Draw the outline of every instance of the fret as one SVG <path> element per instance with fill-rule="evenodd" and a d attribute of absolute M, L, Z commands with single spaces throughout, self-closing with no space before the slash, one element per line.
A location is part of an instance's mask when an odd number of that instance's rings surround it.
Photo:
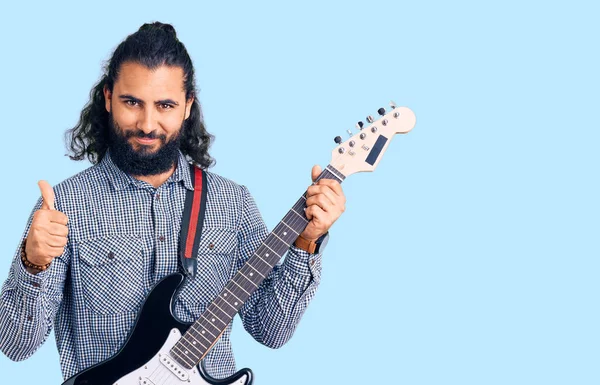
<path fill-rule="evenodd" d="M 234 283 L 234 280 L 231 280 L 231 284 L 229 290 L 231 292 L 235 294 L 235 297 L 239 299 L 239 302 L 244 302 L 249 298 L 249 294 L 238 285 L 240 284 Z"/>
<path fill-rule="evenodd" d="M 235 294 L 226 287 L 225 288 L 225 289 L 240 301 L 243 302 L 242 300 L 238 298 Z"/>
<path fill-rule="evenodd" d="M 265 260 L 258 254 L 255 251 L 254 255 L 257 257 L 264 263 L 271 268 L 271 264 Z"/>
<path fill-rule="evenodd" d="M 231 315 L 230 318 L 233 318 L 237 312 L 238 310 L 237 306 L 239 303 L 238 301 L 234 302 L 234 305 L 230 304 L 228 301 L 224 300 L 223 300 L 228 306 L 234 310 L 234 314 Z"/>
<path fill-rule="evenodd" d="M 216 328 L 216 325 L 214 325 L 214 322 L 217 320 L 223 324 L 223 325 L 227 325 L 227 323 L 226 323 L 219 318 L 216 314 L 211 311 L 210 307 L 205 310 L 212 314 L 211 321 Z"/>
<path fill-rule="evenodd" d="M 237 312 L 237 309 L 226 300 L 223 298 L 217 297 L 213 303 L 216 305 L 217 300 L 221 300 L 221 302 L 226 304 L 235 311 L 230 316 L 229 313 L 226 313 L 227 314 L 232 318 L 234 317 L 236 312 Z M 226 312 L 219 306 L 216 306 L 220 309 L 225 313 Z"/>
<path fill-rule="evenodd" d="M 197 339 L 196 338 L 193 333 L 186 333 L 182 338 L 182 342 L 185 342 L 191 346 L 193 346 L 197 351 L 198 349 L 197 344 L 199 344 L 202 348 L 207 349 L 208 347 L 209 346 L 205 346 L 202 342 Z M 194 341 L 190 341 L 190 337 L 192 340 Z"/>
<path fill-rule="evenodd" d="M 188 340 L 186 336 L 188 335 L 184 335 L 182 338 L 182 345 L 183 345 L 189 349 L 187 350 L 194 350 L 201 354 L 202 354 L 202 351 L 193 343 Z M 205 351 L 208 348 L 201 344 Z"/>
<path fill-rule="evenodd" d="M 236 274 L 236 283 L 240 286 L 246 289 L 248 289 L 247 293 L 250 295 L 257 287 L 253 281 L 249 278 L 243 274 L 241 274 L 241 271 Z M 248 284 L 248 282 L 250 284 L 250 288 Z"/>
<path fill-rule="evenodd" d="M 290 226 L 285 222 L 282 220 L 280 223 L 284 224 L 287 227 L 298 235 L 300 234 L 298 233 L 297 233 L 295 229 Z"/>
<path fill-rule="evenodd" d="M 231 284 L 232 288 L 228 288 L 228 291 L 238 300 L 233 302 L 243 303 L 243 302 L 248 298 L 243 295 L 246 293 L 242 293 L 241 290 L 236 287 L 234 287 Z"/>
<path fill-rule="evenodd" d="M 245 295 L 241 298 L 244 300 L 247 299 L 258 286 L 253 283 L 254 282 L 247 280 L 249 279 L 243 279 L 243 277 L 241 277 L 241 270 L 236 273 L 236 274 L 232 280 L 232 282 L 242 289 L 244 293 L 239 293 Z M 249 282 L 252 284 L 248 285 L 248 283 Z"/>
<path fill-rule="evenodd" d="M 301 204 L 297 201 L 298 207 L 293 206 L 292 208 L 284 218 L 285 222 L 289 224 L 295 229 L 301 231 L 308 223 L 308 221 L 304 215 L 304 210 L 305 204 Z M 299 210 L 303 213 L 301 214 L 296 210 Z"/>
<path fill-rule="evenodd" d="M 200 332 L 194 329 L 194 333 L 195 332 L 200 335 L 206 339 L 210 342 L 212 341 L 205 336 L 206 332 L 207 332 L 214 338 L 218 338 L 213 333 L 205 328 L 202 328 Z"/>
<path fill-rule="evenodd" d="M 300 217 L 300 218 L 305 219 L 303 215 L 299 214 L 296 210 L 291 210 L 291 212 L 293 212 Z"/>
<path fill-rule="evenodd" d="M 286 216 L 284 219 L 286 223 L 286 225 L 290 227 L 298 234 L 300 234 L 304 229 L 308 223 L 307 221 L 298 217 L 294 212 L 290 211 Z"/>
<path fill-rule="evenodd" d="M 257 283 L 253 281 L 251 277 L 255 276 L 253 274 L 252 272 L 250 273 L 249 273 L 249 276 L 248 276 L 244 274 L 240 274 L 241 278 L 242 277 L 246 280 L 251 283 L 254 288 L 257 288 L 258 286 L 258 284 Z M 262 282 L 262 280 L 260 279 L 258 280 Z M 252 274 L 251 276 L 250 274 Z M 240 271 L 241 273 L 241 270 Z"/>
<path fill-rule="evenodd" d="M 278 235 L 273 232 L 272 234 L 282 242 L 285 244 L 286 242 L 278 236 Z"/>
<path fill-rule="evenodd" d="M 213 337 L 217 338 L 220 333 L 220 332 L 219 328 L 218 328 L 208 320 L 205 315 L 206 312 L 204 312 L 201 316 L 201 320 L 202 318 L 205 322 L 205 324 L 201 324 L 201 326 L 205 327 L 202 329 L 204 330 L 211 334 Z M 216 335 L 207 327 L 208 325 L 212 326 L 217 331 Z"/>
<path fill-rule="evenodd" d="M 273 255 L 273 251 L 269 249 L 266 245 L 267 240 L 266 239 L 262 245 L 261 245 L 257 251 L 257 254 L 261 255 L 262 253 L 261 260 L 266 261 L 268 270 L 270 271 L 276 264 L 280 259 L 279 255 L 275 254 L 274 258 Z M 270 258 L 273 261 L 269 261 Z"/>
<path fill-rule="evenodd" d="M 305 215 L 306 202 L 302 200 L 298 200 L 294 205 L 292 208 L 293 211 L 297 213 L 302 213 L 301 218 L 302 216 L 302 223 L 308 223 L 308 220 Z"/>
<path fill-rule="evenodd" d="M 212 306 L 216 307 L 219 311 L 223 313 L 227 318 L 229 318 L 233 317 L 233 315 L 235 314 L 231 315 L 226 312 L 220 307 L 217 305 L 216 301 L 213 301 L 209 307 L 210 308 Z M 226 325 L 226 322 L 225 323 Z"/>
<path fill-rule="evenodd" d="M 281 257 L 289 247 L 289 245 L 278 237 L 274 236 L 270 236 L 265 240 L 264 245 L 274 252 L 277 256 L 277 261 L 276 259 L 275 263 L 278 262 Z M 273 262 L 272 265 L 274 265 Z"/>
<path fill-rule="evenodd" d="M 250 295 L 250 293 L 249 293 L 241 286 L 235 281 L 231 281 L 240 288 L 247 294 L 248 294 L 249 297 Z"/>
<path fill-rule="evenodd" d="M 212 344 L 213 340 L 212 342 L 209 338 L 206 337 L 204 333 L 199 333 L 199 335 L 203 338 L 208 342 L 210 343 L 208 344 Z M 208 348 L 209 347 L 205 348 L 208 349 Z"/>
<path fill-rule="evenodd" d="M 199 335 L 203 338 L 208 342 L 209 342 L 209 346 L 205 346 L 200 340 L 195 337 L 193 333 L 189 333 L 190 337 L 191 337 L 199 344 L 205 349 L 208 349 L 210 346 L 211 341 L 206 337 L 203 335 L 199 333 Z M 185 335 L 184 336 L 185 338 Z"/>
<path fill-rule="evenodd" d="M 287 251 L 291 245 L 304 230 L 309 222 L 305 215 L 306 202 L 307 198 L 305 191 L 244 265 L 224 287 L 221 292 L 207 307 L 199 318 L 173 347 L 170 351 L 173 357 L 184 367 L 191 368 L 210 350 L 245 302 L 260 285 Z M 344 175 L 329 164 L 317 179 L 329 179 L 336 180 L 341 183 L 345 179 Z M 221 327 L 214 324 L 218 320 Z"/>
<path fill-rule="evenodd" d="M 170 351 L 171 354 L 176 356 L 179 358 L 178 362 L 183 365 L 187 366 L 189 368 L 193 367 L 195 364 L 194 362 L 195 360 L 191 358 L 186 354 L 185 355 L 184 350 L 181 350 L 178 346 L 176 343 Z M 175 352 L 175 349 L 179 350 L 182 353 L 179 353 Z"/>
<path fill-rule="evenodd" d="M 295 241 L 297 239 L 298 235 L 299 234 L 294 231 L 290 231 L 285 227 L 287 226 L 282 226 L 278 225 L 273 231 L 274 236 L 275 235 L 286 244 L 286 249 L 290 247 L 288 246 Z"/>
<path fill-rule="evenodd" d="M 247 266 L 251 268 L 255 271 L 264 279 L 267 277 L 264 275 L 258 270 L 251 265 L 253 264 L 248 264 Z"/>
<path fill-rule="evenodd" d="M 280 257 L 277 253 L 266 244 L 266 240 L 265 243 L 262 245 L 264 246 L 270 250 L 276 255 L 279 257 Z"/>

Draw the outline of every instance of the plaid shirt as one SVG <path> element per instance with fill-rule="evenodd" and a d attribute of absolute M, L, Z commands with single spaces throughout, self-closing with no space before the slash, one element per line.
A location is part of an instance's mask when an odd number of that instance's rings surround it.
<path fill-rule="evenodd" d="M 12 360 L 22 360 L 33 354 L 47 338 L 54 326 L 63 376 L 67 378 L 86 368 L 111 356 L 123 345 L 141 304 L 151 289 L 161 278 L 178 271 L 178 249 L 180 228 L 186 189 L 192 189 L 190 174 L 185 157 L 180 153 L 176 170 L 166 182 L 157 188 L 131 177 L 118 168 L 107 154 L 101 162 L 66 180 L 54 187 L 56 197 L 55 208 L 68 216 L 68 243 L 63 254 L 54 260 L 48 270 L 34 275 L 27 272 L 20 261 L 20 246 L 16 253 L 9 274 L 0 294 L 0 349 Z M 194 322 L 266 237 L 269 233 L 247 188 L 207 171 L 208 190 L 204 225 L 199 247 L 196 279 L 187 279 L 174 304 L 175 314 L 183 321 Z M 280 347 L 290 338 L 320 281 L 321 254 L 310 254 L 291 245 L 285 260 L 276 267 L 239 312 L 245 329 L 260 343 L 273 348 Z M 230 339 L 231 323 L 205 359 L 207 372 L 217 378 L 223 378 L 236 372 Z M 23 238 L 27 236 L 33 213 L 41 207 L 41 198 L 30 216 Z"/>

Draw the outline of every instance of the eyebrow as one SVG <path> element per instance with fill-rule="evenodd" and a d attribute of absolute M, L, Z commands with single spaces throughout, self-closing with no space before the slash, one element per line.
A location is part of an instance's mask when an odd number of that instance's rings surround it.
<path fill-rule="evenodd" d="M 131 100 L 136 102 L 140 104 L 144 104 L 144 101 L 131 95 L 127 94 L 121 94 L 123 95 L 119 95 L 119 98 L 123 100 Z M 175 101 L 171 99 L 163 99 L 155 102 L 155 104 L 170 104 L 178 106 L 180 104 Z"/>

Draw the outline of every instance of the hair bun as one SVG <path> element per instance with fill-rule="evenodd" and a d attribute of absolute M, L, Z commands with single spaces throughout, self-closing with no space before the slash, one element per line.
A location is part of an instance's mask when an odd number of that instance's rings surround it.
<path fill-rule="evenodd" d="M 147 31 L 160 30 L 166 32 L 170 34 L 174 37 L 176 38 L 177 36 L 175 28 L 170 24 L 162 23 L 157 21 L 157 22 L 143 24 L 139 29 L 139 31 Z"/>

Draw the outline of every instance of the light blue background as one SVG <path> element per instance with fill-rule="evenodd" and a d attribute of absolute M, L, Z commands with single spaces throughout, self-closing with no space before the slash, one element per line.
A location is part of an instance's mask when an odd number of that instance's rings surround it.
<path fill-rule="evenodd" d="M 328 165 L 334 138 L 392 99 L 416 111 L 417 125 L 409 134 L 395 137 L 375 173 L 352 175 L 344 184 L 348 209 L 333 228 L 324 259 L 322 284 L 292 340 L 280 350 L 271 350 L 253 341 L 236 322 L 233 338 L 238 366 L 253 368 L 257 384 L 600 384 L 598 200 L 599 89 L 598 10 L 592 2 L 439 1 L 287 2 L 119 2 L 101 1 L 93 5 L 13 3 L 2 5 L 0 79 L 0 108 L 2 119 L 3 210 L 0 276 L 3 281 L 27 218 L 39 194 L 36 182 L 44 178 L 54 185 L 89 165 L 64 158 L 63 131 L 73 126 L 93 84 L 99 79 L 102 64 L 119 42 L 145 22 L 159 20 L 173 23 L 194 60 L 207 127 L 217 138 L 212 151 L 218 162 L 214 171 L 249 187 L 271 229 L 309 184 L 311 164 Z M 62 382 L 53 336 L 32 358 L 18 364 L 0 356 L 1 383 L 58 384 Z"/>

